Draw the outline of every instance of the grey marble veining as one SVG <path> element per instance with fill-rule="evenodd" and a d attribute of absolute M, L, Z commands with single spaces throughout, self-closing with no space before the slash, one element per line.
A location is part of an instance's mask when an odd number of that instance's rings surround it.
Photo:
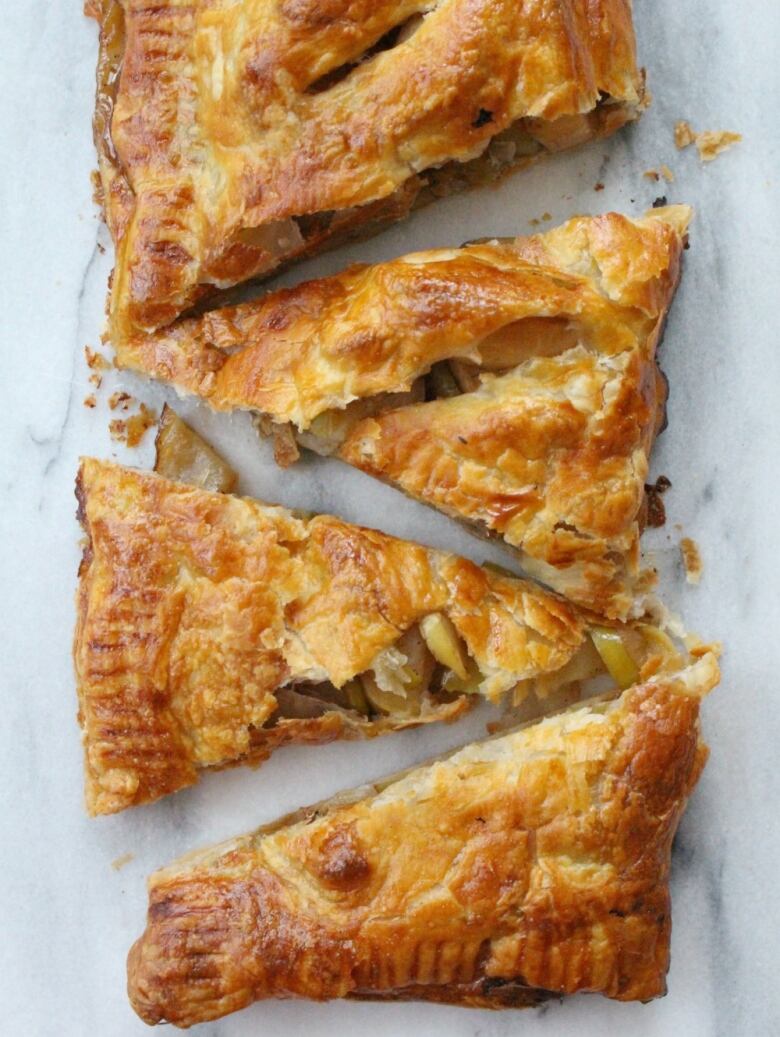
<path fill-rule="evenodd" d="M 521 231 L 545 211 L 557 222 L 576 212 L 642 211 L 660 194 L 697 207 L 683 278 L 661 354 L 671 385 L 669 426 L 657 445 L 653 471 L 670 476 L 667 527 L 647 537 L 645 546 L 663 572 L 664 596 L 695 630 L 726 643 L 723 684 L 703 709 L 712 756 L 675 844 L 673 956 L 668 997 L 648 1005 L 619 1005 L 586 995 L 523 1013 L 486 1013 L 428 1006 L 263 1004 L 197 1031 L 207 1037 L 289 1034 L 406 1034 L 554 1037 L 630 1033 L 639 1037 L 758 1037 L 780 1033 L 778 835 L 780 716 L 778 699 L 780 458 L 780 351 L 777 346 L 778 133 L 778 0 L 738 5 L 719 0 L 637 0 L 639 46 L 655 103 L 640 123 L 612 140 L 549 161 L 493 190 L 447 200 L 368 244 L 342 250 L 289 273 L 286 281 L 335 270 L 353 258 L 375 260 L 417 248 Z M 281 751 L 262 769 L 211 776 L 194 789 L 150 807 L 99 822 L 86 819 L 81 804 L 81 758 L 69 655 L 78 546 L 72 485 L 79 453 L 120 457 L 141 465 L 149 460 L 150 446 L 124 454 L 109 439 L 107 397 L 120 384 L 153 405 L 168 397 L 164 390 L 128 376 L 107 376 L 95 411 L 82 407 L 89 389 L 82 347 L 99 343 L 110 249 L 91 200 L 91 113 L 96 33 L 75 2 L 28 0 L 3 10 L 0 109 L 0 317 L 4 354 L 0 414 L 0 544 L 5 601 L 0 669 L 2 828 L 0 846 L 0 1032 L 17 1035 L 132 1035 L 147 1032 L 125 1002 L 124 965 L 127 948 L 143 927 L 146 873 L 187 849 L 246 830 L 294 807 L 482 734 L 485 716 L 476 714 L 455 727 L 414 732 L 365 744 Z M 189 401 L 180 409 L 240 467 L 244 492 L 347 517 L 482 559 L 501 556 L 443 518 L 335 462 L 310 460 L 283 476 L 241 416 L 214 416 Z M 685 117 L 697 127 L 743 132 L 745 141 L 707 167 L 692 150 L 676 152 L 671 127 Z M 700 543 L 706 571 L 698 589 L 683 581 L 677 543 L 685 533 Z M 665 161 L 676 174 L 674 184 L 652 183 L 641 174 Z M 120 872 L 110 862 L 126 853 L 135 855 Z"/>

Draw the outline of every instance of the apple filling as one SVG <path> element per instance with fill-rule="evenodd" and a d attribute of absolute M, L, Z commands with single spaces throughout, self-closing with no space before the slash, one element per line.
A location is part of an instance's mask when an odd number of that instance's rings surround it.
<path fill-rule="evenodd" d="M 281 719 L 312 719 L 333 711 L 349 713 L 354 719 L 410 721 L 461 695 L 478 695 L 484 676 L 449 618 L 444 613 L 432 613 L 410 628 L 391 646 L 379 653 L 369 669 L 337 688 L 329 682 L 293 684 L 276 691 L 278 707 L 266 726 L 275 726 Z M 659 672 L 669 672 L 683 664 L 683 657 L 667 634 L 655 625 L 639 623 L 617 627 L 591 626 L 580 648 L 560 670 L 519 682 L 507 695 L 508 723 L 554 712 L 598 694 L 616 693 Z"/>

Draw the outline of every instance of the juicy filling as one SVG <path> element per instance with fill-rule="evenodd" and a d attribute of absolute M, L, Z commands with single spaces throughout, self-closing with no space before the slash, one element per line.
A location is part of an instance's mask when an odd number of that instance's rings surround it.
<path fill-rule="evenodd" d="M 376 657 L 372 667 L 337 689 L 331 682 L 293 684 L 276 691 L 278 708 L 266 726 L 275 726 L 280 720 L 311 719 L 334 711 L 347 713 L 355 719 L 376 720 L 386 717 L 409 721 L 437 706 L 461 696 L 478 694 L 483 676 L 448 617 L 440 612 L 426 616 Z M 618 627 L 592 626 L 578 650 L 561 670 L 518 683 L 509 695 L 511 706 L 504 723 L 511 725 L 526 719 L 554 712 L 594 695 L 624 689 L 659 672 L 670 672 L 682 665 L 683 657 L 665 632 L 649 623 Z"/>
<path fill-rule="evenodd" d="M 405 632 L 395 643 L 378 654 L 369 669 L 353 678 L 339 689 L 329 682 L 314 683 L 300 682 L 281 688 L 275 693 L 279 707 L 266 726 L 273 726 L 283 719 L 311 719 L 333 711 L 349 713 L 355 719 L 378 719 L 389 716 L 398 719 L 412 719 L 442 704 L 452 701 L 465 690 L 465 678 L 478 675 L 452 623 L 445 615 L 437 613 L 428 616 Z"/>

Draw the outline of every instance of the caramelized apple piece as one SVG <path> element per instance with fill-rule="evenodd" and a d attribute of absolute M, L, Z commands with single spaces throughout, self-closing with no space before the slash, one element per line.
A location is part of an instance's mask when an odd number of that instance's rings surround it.
<path fill-rule="evenodd" d="M 469 674 L 468 657 L 462 646 L 459 636 L 449 617 L 441 613 L 432 613 L 421 620 L 420 627 L 421 633 L 435 659 L 442 665 L 451 670 L 462 680 L 467 681 Z"/>
<path fill-rule="evenodd" d="M 366 695 L 360 679 L 356 678 L 346 683 L 342 689 L 349 707 L 365 716 L 370 716 L 371 712 L 371 707 Z"/>
<path fill-rule="evenodd" d="M 370 670 L 360 675 L 360 680 L 367 699 L 381 714 L 405 717 L 410 717 L 420 715 L 422 689 L 410 685 L 405 688 L 404 694 L 383 690 L 378 684 L 374 675 Z"/>
<path fill-rule="evenodd" d="M 618 631 L 614 629 L 603 627 L 592 627 L 589 632 L 594 645 L 609 673 L 621 689 L 625 689 L 636 683 L 639 678 L 639 671 L 635 661 L 629 653 Z"/>
<path fill-rule="evenodd" d="M 237 480 L 237 475 L 212 447 L 208 444 L 166 404 L 160 418 L 155 445 L 156 455 L 154 469 L 157 473 L 169 479 L 191 484 L 210 491 L 227 493 L 233 489 Z"/>
<path fill-rule="evenodd" d="M 460 395 L 461 391 L 450 367 L 447 361 L 434 363 L 427 377 L 430 389 L 431 396 L 436 399 L 445 399 Z"/>
<path fill-rule="evenodd" d="M 481 385 L 478 366 L 473 362 L 456 358 L 449 360 L 449 365 L 455 380 L 462 393 L 475 392 Z"/>

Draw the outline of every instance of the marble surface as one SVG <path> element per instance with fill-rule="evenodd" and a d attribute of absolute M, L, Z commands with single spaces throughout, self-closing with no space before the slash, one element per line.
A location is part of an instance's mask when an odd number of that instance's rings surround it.
<path fill-rule="evenodd" d="M 450 200 L 375 240 L 299 268 L 287 280 L 335 269 L 355 258 L 374 260 L 417 248 L 527 230 L 531 219 L 612 208 L 641 212 L 661 193 L 697 208 L 682 286 L 667 328 L 662 361 L 671 383 L 669 426 L 657 445 L 653 471 L 671 477 L 667 527 L 645 541 L 664 573 L 664 595 L 695 630 L 726 643 L 723 684 L 703 710 L 712 755 L 675 844 L 673 955 L 668 997 L 646 1006 L 624 1006 L 586 995 L 521 1014 L 476 1012 L 431 1006 L 267 1003 L 198 1030 L 205 1036 L 359 1034 L 501 1035 L 521 1032 L 531 1037 L 631 1032 L 642 1037 L 766 1035 L 780 1033 L 778 834 L 780 716 L 775 700 L 780 620 L 778 543 L 780 430 L 780 351 L 777 347 L 778 138 L 772 126 L 779 85 L 776 52 L 780 22 L 777 0 L 755 0 L 744 8 L 721 0 L 638 0 L 636 13 L 640 46 L 655 103 L 638 126 L 607 142 L 549 161 L 493 190 Z M 128 376 L 107 376 L 93 411 L 82 406 L 89 388 L 83 346 L 98 344 L 111 249 L 92 203 L 89 173 L 94 163 L 89 130 L 97 33 L 72 1 L 28 0 L 7 6 L 2 21 L 0 308 L 4 349 L 0 418 L 3 608 L 0 885 L 0 1032 L 17 1035 L 133 1035 L 147 1032 L 126 1004 L 124 969 L 127 949 L 144 924 L 146 873 L 188 849 L 238 833 L 291 809 L 483 733 L 485 717 L 365 744 L 279 752 L 265 768 L 211 776 L 198 787 L 151 807 L 100 821 L 86 819 L 81 800 L 82 764 L 69 653 L 79 533 L 74 518 L 73 482 L 79 453 L 149 461 L 151 436 L 138 452 L 122 453 L 109 439 L 107 396 L 120 386 L 158 407 L 165 393 Z M 182 411 L 240 467 L 243 490 L 271 500 L 322 510 L 484 559 L 491 551 L 446 520 L 334 462 L 312 461 L 282 475 L 243 417 L 215 417 L 190 403 Z M 675 151 L 671 127 L 681 117 L 703 128 L 739 130 L 745 141 L 709 166 L 702 166 L 693 150 Z M 682 580 L 678 544 L 684 533 L 699 541 L 706 567 L 695 590 Z M 655 184 L 642 172 L 665 161 L 675 173 L 674 184 Z M 120 871 L 110 863 L 126 853 L 133 857 Z"/>

